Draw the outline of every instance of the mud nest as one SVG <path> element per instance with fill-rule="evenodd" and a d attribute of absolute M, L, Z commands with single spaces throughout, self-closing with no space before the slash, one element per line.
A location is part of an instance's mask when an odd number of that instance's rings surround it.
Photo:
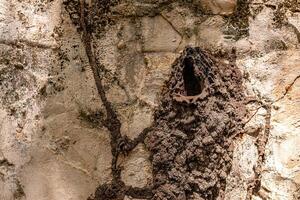
<path fill-rule="evenodd" d="M 244 94 L 242 84 L 242 77 L 240 72 L 234 64 L 227 64 L 220 62 L 213 58 L 209 53 L 198 48 L 194 48 L 188 47 L 175 62 L 172 67 L 171 77 L 167 82 L 162 94 L 161 103 L 155 114 L 155 130 L 149 133 L 145 140 L 146 145 L 151 153 L 151 161 L 153 165 L 153 200 L 198 199 L 202 198 L 206 200 L 215 199 L 223 199 L 226 186 L 226 178 L 231 169 L 232 161 L 232 138 L 242 130 L 242 120 L 245 116 L 245 108 L 243 105 Z"/>

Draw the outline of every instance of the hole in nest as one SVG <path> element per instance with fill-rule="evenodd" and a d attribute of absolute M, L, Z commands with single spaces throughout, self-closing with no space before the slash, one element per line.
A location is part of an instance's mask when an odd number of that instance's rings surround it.
<path fill-rule="evenodd" d="M 198 95 L 202 92 L 204 85 L 204 80 L 200 76 L 195 73 L 195 69 L 194 64 L 192 59 L 188 58 L 187 57 L 184 61 L 183 76 L 184 83 L 185 95 L 190 96 L 194 96 Z"/>

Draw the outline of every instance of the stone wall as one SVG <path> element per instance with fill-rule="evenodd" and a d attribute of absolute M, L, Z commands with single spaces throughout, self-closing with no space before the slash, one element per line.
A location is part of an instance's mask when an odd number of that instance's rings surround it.
<path fill-rule="evenodd" d="M 97 194 L 102 186 L 114 183 L 116 172 L 120 169 L 118 180 L 128 190 L 124 199 L 143 199 L 138 189 L 147 194 L 153 183 L 151 153 L 141 138 L 155 122 L 154 116 L 162 101 L 162 91 L 170 77 L 173 64 L 187 46 L 199 47 L 212 53 L 215 58 L 227 64 L 234 63 L 242 73 L 246 99 L 243 103 L 247 108 L 243 131 L 232 138 L 234 146 L 231 172 L 226 178 L 225 198 L 230 200 L 249 199 L 295 200 L 300 198 L 300 150 L 299 92 L 300 86 L 300 4 L 298 0 L 159 0 L 86 1 L 84 8 L 86 16 L 93 16 L 85 21 L 90 38 L 91 53 L 88 50 L 82 25 L 80 9 L 83 1 L 41 0 L 0 0 L 0 186 L 0 200 L 81 200 L 90 198 L 105 199 Z M 118 141 L 114 141 L 105 119 L 110 116 L 95 81 L 91 52 L 99 68 L 102 86 L 105 95 L 120 123 Z M 125 148 L 115 160 L 114 149 Z M 192 199 L 203 199 L 200 195 L 194 194 Z"/>

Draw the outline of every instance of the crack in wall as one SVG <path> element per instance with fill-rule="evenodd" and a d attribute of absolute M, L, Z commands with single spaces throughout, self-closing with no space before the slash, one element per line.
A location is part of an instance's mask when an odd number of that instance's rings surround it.
<path fill-rule="evenodd" d="M 183 40 L 183 36 L 176 28 L 172 23 L 169 19 L 168 21 L 168 18 L 162 14 L 159 15 L 172 27 L 172 28 L 180 37 L 180 41 L 178 45 L 175 50 L 175 52 L 177 52 L 179 48 L 182 44 Z"/>
<path fill-rule="evenodd" d="M 285 97 L 292 88 L 292 87 L 295 83 L 300 77 L 300 75 L 297 75 L 292 82 L 285 87 L 285 91 L 283 95 L 274 102 L 277 102 L 283 99 L 284 97 L 285 99 Z"/>
<path fill-rule="evenodd" d="M 0 39 L 0 44 L 3 44 L 11 46 L 17 47 L 24 44 L 30 47 L 34 47 L 44 49 L 51 49 L 55 50 L 59 48 L 58 46 L 49 44 L 45 44 L 33 41 L 28 40 L 26 39 L 10 40 Z"/>
<path fill-rule="evenodd" d="M 265 124 L 264 131 L 260 131 L 258 135 L 256 136 L 256 140 L 255 144 L 257 148 L 258 152 L 258 158 L 256 162 L 256 166 L 253 169 L 255 176 L 253 180 L 249 184 L 248 183 L 246 200 L 248 200 L 252 199 L 252 195 L 256 195 L 262 198 L 262 199 L 266 199 L 260 192 L 260 190 L 264 188 L 261 183 L 262 174 L 263 170 L 262 168 L 266 158 L 265 152 L 267 143 L 268 143 L 270 133 L 271 125 L 271 116 L 272 106 L 277 102 L 285 98 L 285 97 L 289 92 L 292 88 L 295 83 L 300 77 L 300 75 L 297 75 L 290 84 L 288 84 L 285 88 L 285 90 L 282 96 L 277 99 L 273 102 L 269 103 L 261 101 L 262 100 L 253 99 L 249 100 L 248 103 L 252 102 L 256 102 L 260 104 L 260 105 L 255 112 L 245 124 L 249 122 L 256 114 L 260 108 L 264 108 L 267 112 L 265 116 Z"/>
<path fill-rule="evenodd" d="M 259 192 L 262 186 L 261 184 L 262 172 L 263 165 L 265 161 L 266 157 L 265 153 L 266 145 L 267 145 L 270 133 L 271 123 L 271 112 L 272 104 L 266 104 L 261 106 L 262 107 L 267 111 L 265 118 L 265 124 L 264 131 L 260 131 L 260 132 L 256 138 L 255 145 L 257 146 L 258 154 L 258 158 L 256 162 L 256 165 L 253 169 L 255 176 L 252 182 L 248 184 L 246 200 L 248 200 L 252 199 L 252 195 L 257 195 L 262 197 L 262 199 L 266 199 L 260 195 Z"/>

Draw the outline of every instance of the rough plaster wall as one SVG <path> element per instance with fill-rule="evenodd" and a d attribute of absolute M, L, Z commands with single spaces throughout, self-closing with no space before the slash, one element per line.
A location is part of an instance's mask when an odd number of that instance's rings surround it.
<path fill-rule="evenodd" d="M 104 79 L 104 85 L 107 97 L 114 107 L 122 124 L 121 133 L 133 139 L 144 129 L 152 124 L 154 111 L 160 103 L 159 96 L 164 82 L 168 79 L 172 64 L 186 45 L 197 46 L 213 51 L 229 52 L 234 46 L 236 50 L 236 64 L 243 73 L 248 98 L 256 99 L 247 104 L 250 113 L 245 132 L 235 139 L 234 157 L 230 174 L 227 178 L 226 199 L 246 199 L 250 195 L 252 199 L 299 199 L 300 170 L 300 128 L 299 124 L 300 100 L 300 53 L 299 49 L 300 33 L 300 15 L 299 0 L 265 0 L 238 1 L 238 8 L 234 10 L 236 2 L 227 0 L 204 1 L 193 1 L 181 4 L 177 1 L 170 1 L 168 5 L 162 1 L 139 1 L 125 1 L 113 8 L 119 17 L 113 25 L 106 27 L 101 36 L 94 39 L 94 53 L 107 69 Z M 81 38 L 60 0 L 0 0 L 0 100 L 1 104 L 0 117 L 0 199 L 7 200 L 78 200 L 87 199 L 101 183 L 109 183 L 111 179 L 111 157 L 109 132 L 99 123 L 105 112 L 97 92 L 93 77 Z M 147 149 L 141 142 L 128 156 L 120 157 L 118 164 L 123 168 L 121 176 L 126 185 L 142 187 L 152 184 L 152 169 Z M 255 178 L 261 179 L 261 185 L 258 191 L 250 192 Z M 231 23 L 235 16 L 241 19 L 240 23 Z M 257 147 L 264 146 L 265 141 L 266 147 L 264 151 Z M 265 157 L 262 163 L 260 156 L 263 152 Z M 247 34 L 239 35 L 246 29 Z"/>

